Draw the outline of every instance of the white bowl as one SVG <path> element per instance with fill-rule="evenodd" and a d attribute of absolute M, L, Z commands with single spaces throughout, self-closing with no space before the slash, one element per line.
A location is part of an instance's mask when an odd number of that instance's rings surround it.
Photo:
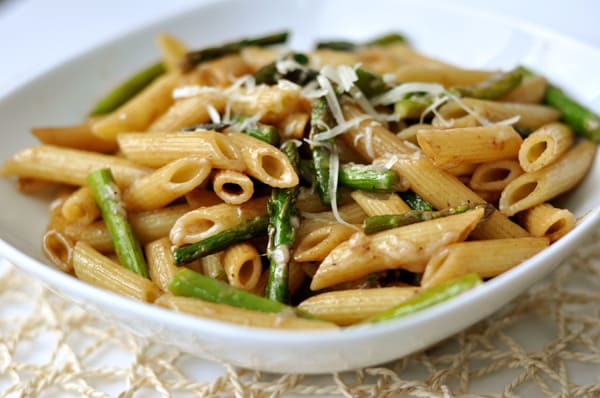
<path fill-rule="evenodd" d="M 36 142 L 28 132 L 31 126 L 72 124 L 80 120 L 97 98 L 127 75 L 158 57 L 151 40 L 156 32 L 169 31 L 197 46 L 288 28 L 293 32 L 292 48 L 308 49 L 317 38 L 363 39 L 388 31 L 404 31 L 417 49 L 463 66 L 497 68 L 507 68 L 524 63 L 543 73 L 587 105 L 599 94 L 590 82 L 600 68 L 600 51 L 564 37 L 519 23 L 431 1 L 422 2 L 371 0 L 366 8 L 363 1 L 231 1 L 207 4 L 195 10 L 146 27 L 91 50 L 36 78 L 0 100 L 0 119 L 2 123 L 0 160 Z M 478 288 L 449 301 L 403 319 L 374 325 L 327 332 L 298 332 L 250 328 L 187 316 L 128 299 L 86 284 L 49 266 L 41 251 L 41 237 L 48 219 L 46 200 L 16 193 L 13 181 L 0 179 L 3 210 L 0 214 L 0 253 L 17 265 L 97 314 L 108 317 L 142 335 L 149 336 L 203 357 L 220 359 L 236 365 L 270 371 L 312 373 L 338 371 L 386 362 L 424 348 L 488 316 L 554 269 L 592 230 L 600 219 L 598 191 L 600 178 L 600 162 L 597 158 L 592 169 L 575 191 L 559 201 L 579 216 L 594 208 L 575 230 L 540 254 Z"/>

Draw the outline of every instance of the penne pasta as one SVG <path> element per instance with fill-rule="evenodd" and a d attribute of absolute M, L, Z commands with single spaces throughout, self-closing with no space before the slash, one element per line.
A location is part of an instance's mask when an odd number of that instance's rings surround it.
<path fill-rule="evenodd" d="M 512 160 L 500 160 L 502 161 L 488 162 L 477 166 L 472 175 L 470 181 L 471 188 L 476 191 L 501 191 L 512 181 L 523 173 L 518 161 Z"/>
<path fill-rule="evenodd" d="M 254 185 L 251 179 L 245 174 L 231 170 L 220 170 L 213 175 L 212 182 L 212 186 L 215 194 L 226 203 L 235 205 L 244 203 L 251 199 L 254 193 Z"/>
<path fill-rule="evenodd" d="M 175 37 L 166 33 L 159 33 L 156 37 L 155 41 L 166 69 L 171 72 L 179 71 L 180 67 L 179 62 L 188 50 L 184 43 Z"/>
<path fill-rule="evenodd" d="M 72 261 L 74 245 L 74 242 L 62 233 L 54 229 L 48 229 L 45 233 L 42 239 L 42 246 L 44 253 L 55 266 L 62 271 L 69 273 L 73 271 L 73 265 Z"/>
<path fill-rule="evenodd" d="M 303 232 L 295 247 L 293 257 L 295 261 L 302 262 L 321 261 L 326 258 L 333 249 L 343 242 L 348 240 L 357 231 L 353 227 L 342 224 L 329 224 L 317 228 L 309 232 Z"/>
<path fill-rule="evenodd" d="M 517 87 L 497 100 L 502 101 L 520 103 L 528 103 L 537 104 L 542 102 L 547 86 L 547 80 L 541 76 L 532 76 L 528 77 L 525 77 Z"/>
<path fill-rule="evenodd" d="M 260 279 L 262 272 L 262 264 L 260 255 L 256 249 L 251 245 L 247 243 L 241 243 L 230 247 L 224 251 L 223 260 L 223 268 L 230 285 L 241 288 L 245 290 L 253 290 L 257 285 Z"/>
<path fill-rule="evenodd" d="M 118 148 L 117 144 L 112 140 L 105 140 L 93 134 L 91 126 L 92 122 L 88 121 L 78 125 L 63 127 L 50 127 L 32 128 L 32 134 L 37 137 L 42 144 L 71 148 L 75 149 L 105 153 L 114 153 Z"/>
<path fill-rule="evenodd" d="M 574 139 L 574 134 L 571 128 L 561 123 L 552 123 L 542 127 L 531 134 L 524 140 L 520 148 L 518 155 L 519 162 L 523 170 L 527 172 L 533 172 L 541 169 L 555 162 L 572 146 Z"/>
<path fill-rule="evenodd" d="M 90 189 L 86 186 L 84 186 L 72 193 L 64 202 L 61 209 L 62 214 L 67 222 L 72 223 L 76 222 L 81 225 L 87 225 L 92 223 L 100 216 L 100 212 Z"/>
<path fill-rule="evenodd" d="M 575 227 L 575 217 L 569 210 L 556 208 L 549 204 L 545 203 L 533 207 L 519 214 L 519 220 L 532 236 L 539 237 L 545 237 L 549 239 L 550 243 L 554 242 L 559 239 Z"/>
<path fill-rule="evenodd" d="M 351 196 L 354 200 L 361 208 L 367 216 L 383 215 L 390 214 L 399 214 L 410 210 L 410 207 L 395 193 L 370 192 L 366 191 L 358 190 L 352 192 Z"/>
<path fill-rule="evenodd" d="M 167 237 L 164 237 L 146 244 L 144 248 L 150 278 L 162 291 L 168 293 L 169 291 L 169 283 L 177 271 L 177 267 L 174 262 L 171 250 L 171 243 Z"/>

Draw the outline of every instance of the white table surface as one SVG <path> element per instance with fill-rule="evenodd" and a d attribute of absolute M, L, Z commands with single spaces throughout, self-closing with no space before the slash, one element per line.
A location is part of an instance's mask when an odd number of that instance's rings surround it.
<path fill-rule="evenodd" d="M 113 0 L 92 1 L 62 0 L 0 0 L 0 97 L 26 80 L 86 49 L 144 24 L 195 6 L 205 0 L 129 0 L 125 1 Z M 600 3 L 592 0 L 573 0 L 568 2 L 557 0 L 537 0 L 533 1 L 513 0 L 494 1 L 454 0 L 455 4 L 509 15 L 569 35 L 576 39 L 600 46 L 600 30 L 597 19 L 600 14 Z M 222 372 L 222 367 L 207 361 L 199 361 L 196 367 L 190 370 L 192 375 L 200 380 L 209 380 Z M 501 392 L 503 387 L 500 381 L 488 380 L 485 386 L 478 385 L 478 391 Z M 535 334 L 536 323 L 532 321 L 529 330 L 522 330 L 523 335 Z"/>

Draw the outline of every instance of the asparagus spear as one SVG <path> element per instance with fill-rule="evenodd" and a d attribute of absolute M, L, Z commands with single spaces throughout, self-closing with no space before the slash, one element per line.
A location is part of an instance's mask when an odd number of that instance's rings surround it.
<path fill-rule="evenodd" d="M 350 52 L 356 50 L 359 46 L 355 43 L 349 41 L 343 40 L 333 40 L 329 41 L 323 41 L 317 42 L 316 47 L 318 49 L 328 49 L 338 51 L 346 51 Z"/>
<path fill-rule="evenodd" d="M 401 34 L 396 32 L 392 32 L 381 36 L 367 42 L 365 46 L 385 46 L 393 44 L 402 43 L 406 43 L 406 38 Z"/>
<path fill-rule="evenodd" d="M 274 188 L 268 206 L 270 220 L 269 231 L 269 241 L 267 253 L 270 261 L 269 276 L 268 282 L 266 288 L 265 296 L 269 299 L 284 303 L 289 303 L 288 276 L 288 272 L 290 252 L 290 246 L 294 243 L 296 236 L 296 229 L 294 219 L 297 216 L 296 201 L 299 191 L 299 186 L 291 188 L 283 189 Z M 287 155 L 295 169 L 298 170 L 299 156 L 297 148 L 294 142 L 289 141 L 284 143 L 281 149 Z"/>
<path fill-rule="evenodd" d="M 439 285 L 423 290 L 405 301 L 397 305 L 371 317 L 363 322 L 373 323 L 387 320 L 400 318 L 427 308 L 447 300 L 482 283 L 481 278 L 475 273 L 471 273 L 466 275 L 456 278 Z"/>
<path fill-rule="evenodd" d="M 236 117 L 233 122 L 233 126 L 238 129 L 242 132 L 253 137 L 270 144 L 278 147 L 280 140 L 280 136 L 278 130 L 273 126 L 257 122 L 249 118 L 243 117 Z"/>
<path fill-rule="evenodd" d="M 363 229 L 366 234 L 370 234 L 389 229 L 416 223 L 453 215 L 463 213 L 470 210 L 481 208 L 485 208 L 484 218 L 488 216 L 495 210 L 491 204 L 481 204 L 476 206 L 466 205 L 461 205 L 443 210 L 437 211 L 428 211 L 410 210 L 400 214 L 388 215 L 379 215 L 366 217 L 363 222 Z"/>
<path fill-rule="evenodd" d="M 228 230 L 219 233 L 192 244 L 175 249 L 173 253 L 175 264 L 179 266 L 190 262 L 196 259 L 222 250 L 234 244 L 248 240 L 254 237 L 265 235 L 267 231 L 269 220 L 268 216 L 260 216 L 244 221 L 237 226 Z"/>
<path fill-rule="evenodd" d="M 266 84 L 271 85 L 276 84 L 279 80 L 284 79 L 295 83 L 299 85 L 303 86 L 315 79 L 319 72 L 307 67 L 309 60 L 305 54 L 301 53 L 288 53 L 279 60 L 266 65 L 259 69 L 254 75 L 256 84 Z M 290 70 L 282 72 L 279 69 L 277 64 L 283 61 L 288 61 L 297 63 L 300 67 L 294 68 Z"/>
<path fill-rule="evenodd" d="M 433 97 L 428 95 L 412 95 L 408 97 L 400 100 L 395 103 L 394 108 L 394 112 L 398 115 L 400 119 L 413 119 L 420 118 L 425 111 L 433 102 Z"/>
<path fill-rule="evenodd" d="M 88 175 L 87 180 L 89 187 L 100 210 L 110 235 L 118 257 L 122 265 L 140 275 L 149 278 L 149 274 L 140 244 L 130 224 L 127 219 L 127 214 L 121 198 L 121 194 L 120 190 L 115 183 L 110 169 L 107 168 L 94 171 Z"/>
<path fill-rule="evenodd" d="M 175 273 L 169 285 L 169 289 L 174 295 L 198 298 L 207 301 L 258 311 L 272 313 L 290 313 L 309 318 L 315 319 L 316 318 L 300 310 L 272 300 L 253 294 L 242 289 L 233 287 L 224 282 L 206 276 L 186 268 L 182 268 Z"/>
<path fill-rule="evenodd" d="M 449 90 L 461 96 L 482 99 L 494 99 L 506 94 L 511 91 L 521 83 L 524 74 L 520 68 L 516 68 L 510 71 L 502 73 L 498 73 L 492 76 L 488 79 L 478 84 L 465 87 L 454 87 Z"/>
<path fill-rule="evenodd" d="M 382 168 L 374 167 L 370 165 L 350 164 L 344 164 L 339 171 L 339 184 L 355 189 L 390 192 L 393 191 L 395 186 L 399 180 L 397 173 L 392 170 Z"/>
<path fill-rule="evenodd" d="M 433 206 L 428 202 L 414 192 L 409 190 L 410 191 L 401 192 L 400 195 L 403 200 L 407 203 L 410 208 L 414 210 L 425 211 L 431 211 L 435 210 Z"/>
<path fill-rule="evenodd" d="M 188 52 L 182 60 L 182 69 L 187 72 L 200 63 L 219 58 L 229 54 L 238 53 L 243 47 L 258 46 L 263 47 L 282 43 L 286 42 L 289 34 L 287 31 L 283 31 L 260 37 L 240 40 L 231 42 L 224 44 L 219 47 L 209 47 L 204 49 Z"/>
<path fill-rule="evenodd" d="M 316 144 L 311 140 L 310 148 L 312 156 L 315 184 L 315 188 L 318 193 L 323 204 L 331 205 L 331 193 L 329 189 L 330 169 L 329 165 L 330 149 L 334 144 L 334 139 L 329 139 Z M 327 129 L 323 125 L 330 125 L 333 119 L 329 111 L 327 104 L 326 99 L 323 97 L 313 101 L 311 115 L 311 127 L 309 137 L 311 139 L 317 134 Z"/>
<path fill-rule="evenodd" d="M 166 71 L 162 62 L 158 62 L 138 72 L 114 89 L 96 104 L 94 108 L 90 112 L 90 116 L 98 116 L 110 113 L 133 97 L 149 85 L 149 84 Z"/>
<path fill-rule="evenodd" d="M 382 94 L 391 88 L 386 84 L 381 76 L 371 72 L 365 70 L 361 68 L 356 68 L 356 74 L 358 78 L 354 83 L 365 95 L 368 98 L 374 97 L 374 96 Z"/>
<path fill-rule="evenodd" d="M 202 123 L 198 124 L 184 127 L 179 129 L 179 131 L 186 132 L 192 132 L 198 130 L 207 130 L 221 132 L 232 125 L 229 123 Z"/>
<path fill-rule="evenodd" d="M 354 51 L 360 47 L 381 46 L 385 46 L 393 44 L 407 42 L 404 36 L 398 33 L 389 33 L 371 40 L 361 45 L 356 43 L 344 40 L 321 41 L 316 44 L 317 49 L 329 49 L 339 51 Z"/>

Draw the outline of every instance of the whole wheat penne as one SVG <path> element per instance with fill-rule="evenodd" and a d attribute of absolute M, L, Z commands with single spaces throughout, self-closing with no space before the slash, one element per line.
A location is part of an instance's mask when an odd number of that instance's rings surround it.
<path fill-rule="evenodd" d="M 96 286 L 132 298 L 143 301 L 152 302 L 160 295 L 160 290 L 156 284 L 134 272 L 112 261 L 108 258 L 98 252 L 85 242 L 80 241 L 76 243 L 72 256 L 72 263 L 75 274 L 79 279 Z"/>
<path fill-rule="evenodd" d="M 274 86 L 260 85 L 250 89 L 239 89 L 229 94 L 229 103 L 231 110 L 234 114 L 249 115 L 260 115 L 259 121 L 269 124 L 276 124 L 280 122 L 291 113 L 299 111 L 307 111 L 310 109 L 309 104 L 305 98 L 300 95 L 300 87 L 296 85 L 280 85 Z"/>
<path fill-rule="evenodd" d="M 530 173 L 523 174 L 508 184 L 502 193 L 499 203 L 499 209 L 505 215 L 510 216 L 551 199 L 560 194 L 572 189 L 585 175 L 592 163 L 596 150 L 596 144 L 590 141 L 584 140 L 575 146 L 554 163 L 543 169 Z"/>
<path fill-rule="evenodd" d="M 116 151 L 118 147 L 114 140 L 105 140 L 93 134 L 91 126 L 93 121 L 87 121 L 78 125 L 62 127 L 40 127 L 32 128 L 32 134 L 38 138 L 43 144 L 97 152 L 108 153 L 112 153 Z"/>
<path fill-rule="evenodd" d="M 222 199 L 218 197 L 214 191 L 210 191 L 206 189 L 201 188 L 197 188 L 189 192 L 185 195 L 185 199 L 191 209 L 195 209 L 201 207 L 210 206 L 218 204 L 223 203 Z"/>
<path fill-rule="evenodd" d="M 547 82 L 545 78 L 541 76 L 531 76 L 529 77 L 525 77 L 517 87 L 508 93 L 498 99 L 498 101 L 514 102 L 519 103 L 531 103 L 536 104 L 542 102 L 547 86 Z"/>
<path fill-rule="evenodd" d="M 167 33 L 159 33 L 156 37 L 155 41 L 166 69 L 171 72 L 179 71 L 180 67 L 179 62 L 188 50 L 185 44 L 177 38 Z"/>
<path fill-rule="evenodd" d="M 278 127 L 278 131 L 280 132 L 280 135 L 283 140 L 292 139 L 301 139 L 304 137 L 306 129 L 310 119 L 309 113 L 305 112 L 295 112 L 291 113 L 281 120 Z"/>
<path fill-rule="evenodd" d="M 239 150 L 228 136 L 212 131 L 199 131 L 197 132 L 163 133 L 136 133 L 120 134 L 118 138 L 119 145 L 124 156 L 139 164 L 151 167 L 160 167 L 182 157 L 197 156 L 210 160 L 213 167 L 241 171 L 246 169 Z"/>
<path fill-rule="evenodd" d="M 493 71 L 472 70 L 458 68 L 453 66 L 445 65 L 427 65 L 409 64 L 398 67 L 393 73 L 396 77 L 397 81 L 404 82 L 433 82 L 441 84 L 446 87 L 471 85 L 479 83 L 491 77 L 494 73 Z"/>
<path fill-rule="evenodd" d="M 547 237 L 551 243 L 559 239 L 575 227 L 575 216 L 567 209 L 556 208 L 549 203 L 544 203 L 530 208 L 519 214 L 519 219 L 524 227 L 528 230 L 531 235 L 537 237 Z"/>
<path fill-rule="evenodd" d="M 298 307 L 320 319 L 334 323 L 340 326 L 350 325 L 361 321 L 387 309 L 399 304 L 417 293 L 420 288 L 414 287 L 386 287 L 384 288 L 360 289 L 354 289 L 326 292 L 311 297 L 301 302 Z"/>
<path fill-rule="evenodd" d="M 260 279 L 262 272 L 262 264 L 260 255 L 256 249 L 250 243 L 239 243 L 228 248 L 224 251 L 223 260 L 223 266 L 227 279 L 232 286 L 241 288 L 250 291 L 256 287 Z"/>
<path fill-rule="evenodd" d="M 551 123 L 541 127 L 526 138 L 520 148 L 518 155 L 519 162 L 523 170 L 527 172 L 534 172 L 555 162 L 572 146 L 574 139 L 574 134 L 571 128 L 561 123 Z"/>
<path fill-rule="evenodd" d="M 148 127 L 149 131 L 159 132 L 164 131 L 176 131 L 181 128 L 201 123 L 209 122 L 211 119 L 209 111 L 210 107 L 214 108 L 217 112 L 221 112 L 225 109 L 226 98 L 223 93 L 211 87 L 208 87 L 194 96 L 177 100 L 159 117 Z M 130 131 L 142 131 L 132 129 Z"/>
<path fill-rule="evenodd" d="M 134 182 L 123 194 L 123 199 L 128 210 L 133 211 L 141 211 L 157 209 L 163 207 L 189 192 L 200 185 L 209 175 L 211 170 L 211 162 L 201 157 L 184 157 L 171 162 L 150 174 Z"/>
<path fill-rule="evenodd" d="M 74 246 L 74 242 L 62 233 L 54 229 L 48 229 L 45 233 L 42 239 L 42 246 L 44 253 L 48 258 L 56 267 L 64 272 L 70 273 L 73 270 L 72 257 Z"/>
<path fill-rule="evenodd" d="M 403 268 L 413 272 L 422 272 L 431 255 L 438 249 L 452 243 L 463 241 L 475 227 L 483 215 L 483 209 L 476 209 L 465 213 L 409 225 L 384 231 L 368 236 L 358 233 L 348 241 L 340 244 L 321 263 L 311 283 L 311 290 L 318 290 L 344 282 L 352 281 L 376 271 Z"/>
<path fill-rule="evenodd" d="M 496 276 L 504 272 L 536 254 L 548 246 L 548 239 L 542 238 L 527 237 L 514 239 L 500 239 L 481 241 L 472 241 L 452 244 L 442 249 L 432 257 L 425 268 L 421 283 L 424 288 L 434 286 L 460 276 L 474 272 L 484 279 Z"/>
<path fill-rule="evenodd" d="M 84 186 L 72 193 L 64 202 L 61 209 L 63 215 L 66 221 L 72 223 L 77 222 L 78 224 L 85 225 L 90 224 L 101 215 L 93 195 L 88 187 Z"/>
<path fill-rule="evenodd" d="M 245 174 L 231 170 L 220 170 L 215 172 L 212 178 L 212 186 L 215 194 L 226 203 L 231 204 L 241 204 L 250 200 L 254 193 L 254 185 L 251 179 Z"/>
<path fill-rule="evenodd" d="M 144 246 L 144 249 L 147 261 L 150 278 L 163 292 L 169 292 L 168 286 L 175 273 L 177 272 L 177 266 L 175 265 L 171 249 L 172 245 L 167 236 L 148 243 Z"/>
<path fill-rule="evenodd" d="M 247 66 L 248 65 L 252 70 L 254 72 L 263 66 L 268 64 L 276 60 L 279 53 L 277 49 L 272 48 L 260 47 L 245 47 L 240 51 L 240 55 Z"/>
<path fill-rule="evenodd" d="M 477 166 L 472 175 L 470 181 L 471 188 L 476 191 L 501 191 L 512 181 L 522 174 L 524 173 L 518 162 L 514 160 L 499 160 L 501 161 L 489 162 Z"/>
<path fill-rule="evenodd" d="M 1 175 L 15 175 L 21 177 L 27 177 L 79 186 L 86 185 L 86 177 L 92 171 L 103 168 L 110 168 L 118 185 L 122 187 L 130 185 L 133 181 L 148 174 L 150 170 L 131 161 L 113 156 L 74 149 L 70 149 L 48 145 L 41 145 L 19 151 L 6 161 L 0 170 Z"/>
<path fill-rule="evenodd" d="M 309 232 L 303 232 L 294 249 L 293 259 L 298 262 L 322 261 L 335 248 L 340 244 L 350 238 L 356 231 L 356 229 L 344 224 L 328 224 L 317 228 Z"/>
<path fill-rule="evenodd" d="M 194 72 L 199 84 L 209 86 L 227 87 L 239 77 L 253 72 L 253 68 L 246 63 L 241 55 L 237 54 L 232 54 L 215 60 L 203 63 L 197 66 Z"/>
<path fill-rule="evenodd" d="M 411 209 L 396 193 L 374 192 L 364 191 L 362 190 L 352 191 L 351 196 L 354 200 L 368 216 L 391 214 L 399 214 Z"/>

